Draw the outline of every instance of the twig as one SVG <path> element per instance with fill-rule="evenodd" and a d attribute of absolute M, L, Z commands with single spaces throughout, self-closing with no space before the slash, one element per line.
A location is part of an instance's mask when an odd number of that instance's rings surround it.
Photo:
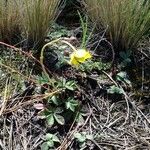
<path fill-rule="evenodd" d="M 9 82 L 8 84 L 9 80 L 8 78 L 6 81 L 6 82 L 5 86 L 6 84 L 4 94 L 3 104 L 2 102 L 1 106 L 2 104 L 0 111 L 0 117 L 2 114 L 5 110 L 5 108 L 7 104 L 7 98 L 8 86 Z"/>
<path fill-rule="evenodd" d="M 90 141 L 94 143 L 97 147 L 98 148 L 101 150 L 103 150 L 100 146 L 95 140 L 91 139 Z"/>
<path fill-rule="evenodd" d="M 82 126 L 78 131 L 79 125 L 77 125 L 77 127 L 69 134 L 62 143 L 62 144 L 57 148 L 57 150 L 66 150 L 71 143 L 71 142 L 74 137 L 72 137 L 74 133 L 77 131 L 80 132 L 87 123 L 90 117 L 91 117 L 92 112 L 90 108 L 90 113 L 86 120 L 85 120 L 84 124 Z M 69 143 L 67 143 L 69 141 Z M 70 131 L 68 132 L 69 133 Z M 72 124 L 73 125 L 73 124 Z M 72 126 L 73 127 L 73 126 Z"/>
<path fill-rule="evenodd" d="M 129 101 L 128 97 L 123 88 L 119 85 L 117 83 L 111 76 L 104 71 L 101 71 L 116 85 L 116 86 L 122 89 L 123 93 L 124 96 L 126 101 L 127 107 L 127 115 L 124 123 L 125 125 L 130 116 L 130 110 L 129 105 Z"/>
<path fill-rule="evenodd" d="M 20 108 L 23 107 L 24 107 L 28 105 L 32 104 L 36 102 L 42 101 L 43 99 L 47 99 L 46 98 L 61 92 L 63 90 L 55 90 L 57 91 L 53 91 L 53 92 L 40 95 L 32 96 L 32 99 L 30 100 L 17 105 L 17 106 L 7 109 L 5 109 L 4 113 L 3 111 L 4 114 L 9 113 L 15 111 Z"/>

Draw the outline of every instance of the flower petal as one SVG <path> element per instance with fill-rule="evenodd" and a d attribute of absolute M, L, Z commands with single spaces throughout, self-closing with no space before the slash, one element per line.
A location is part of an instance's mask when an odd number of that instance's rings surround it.
<path fill-rule="evenodd" d="M 85 58 L 83 57 L 81 58 L 76 58 L 77 61 L 81 63 L 85 62 Z"/>
<path fill-rule="evenodd" d="M 91 52 L 86 52 L 85 59 L 91 58 L 93 56 L 89 53 Z"/>
<path fill-rule="evenodd" d="M 70 62 L 68 62 L 72 65 L 78 65 L 80 63 L 76 60 L 75 55 L 75 53 L 72 53 L 70 56 Z"/>
<path fill-rule="evenodd" d="M 84 49 L 78 49 L 75 53 L 75 57 L 77 58 L 81 58 L 85 56 L 86 54 L 86 50 Z"/>
<path fill-rule="evenodd" d="M 78 52 L 75 53 L 75 56 L 76 60 L 82 63 L 87 59 L 92 57 L 92 56 L 89 52 L 84 49 L 80 49 L 76 51 Z"/>
<path fill-rule="evenodd" d="M 90 58 L 93 56 L 89 53 L 91 52 L 89 52 L 84 49 L 78 49 L 77 51 L 73 52 L 70 56 L 70 62 L 68 62 L 72 65 L 79 65 L 79 63 L 83 63 L 86 59 Z"/>

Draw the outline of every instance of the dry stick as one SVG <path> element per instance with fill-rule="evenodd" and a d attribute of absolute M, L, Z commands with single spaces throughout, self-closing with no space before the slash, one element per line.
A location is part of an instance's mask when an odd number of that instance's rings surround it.
<path fill-rule="evenodd" d="M 110 68 L 114 65 L 115 57 L 115 52 L 113 47 L 111 43 L 105 39 L 103 40 L 108 43 L 111 48 L 112 52 L 112 56 L 111 67 Z"/>
<path fill-rule="evenodd" d="M 117 122 L 121 120 L 123 117 L 121 116 L 106 126 L 108 128 L 109 128 Z"/>
<path fill-rule="evenodd" d="M 9 143 L 8 146 L 9 144 L 9 149 L 13 149 L 13 129 L 14 123 L 12 121 L 11 123 L 9 137 Z"/>
<path fill-rule="evenodd" d="M 16 47 L 3 42 L 0 42 L 0 45 L 3 45 L 12 49 L 16 51 L 20 52 L 28 57 L 30 57 L 31 58 L 39 64 L 41 65 L 40 61 L 33 56 L 30 52 L 26 52 Z M 53 74 L 49 71 L 50 70 L 45 67 L 49 74 Z"/>
<path fill-rule="evenodd" d="M 7 135 L 7 131 L 6 126 L 7 128 L 6 121 L 6 117 L 4 117 L 3 126 L 2 130 L 4 131 L 2 131 L 3 135 Z M 6 148 L 6 141 L 7 137 L 5 136 L 3 136 L 3 149 L 5 150 Z"/>
<path fill-rule="evenodd" d="M 71 138 L 73 135 L 77 130 L 79 126 L 78 124 L 75 129 L 71 132 L 72 129 L 75 122 L 76 118 L 74 119 L 74 122 L 72 123 L 71 128 L 69 129 L 69 131 L 66 137 L 60 146 L 57 148 L 57 150 L 66 150 L 68 146 L 71 144 L 72 141 Z M 91 115 L 91 112 L 90 114 L 83 125 L 82 125 L 82 127 L 78 130 L 78 133 L 85 125 L 89 119 Z M 70 142 L 69 143 L 67 143 L 69 138 L 70 139 Z M 70 131 L 71 133 L 69 133 Z M 67 145 L 67 147 L 65 147 Z M 68 144 L 68 145 L 67 144 Z M 65 148 L 64 147 L 65 147 Z"/>
<path fill-rule="evenodd" d="M 90 139 L 90 141 L 94 143 L 100 150 L 102 150 L 102 149 L 98 143 L 93 139 Z M 91 114 L 92 116 L 92 113 L 89 103 L 88 105 L 90 109 Z M 82 128 L 83 128 L 83 127 L 82 126 Z"/>
<path fill-rule="evenodd" d="M 99 144 L 102 145 L 111 146 L 117 148 L 121 148 L 122 150 L 123 147 L 124 146 L 120 144 L 120 146 L 118 142 L 118 144 L 116 143 L 103 142 Z"/>
<path fill-rule="evenodd" d="M 23 74 L 12 68 L 8 66 L 3 64 L 0 62 L 0 66 L 1 66 L 11 71 L 12 72 L 19 74 L 20 76 L 24 76 L 22 77 L 28 79 L 28 77 L 23 75 Z M 33 81 L 32 79 L 31 81 Z"/>
<path fill-rule="evenodd" d="M 104 126 L 106 126 L 108 124 L 110 117 L 110 108 L 108 108 L 107 114 L 107 118 Z"/>
<path fill-rule="evenodd" d="M 148 119 L 147 118 L 143 113 L 132 101 L 130 97 L 126 94 L 124 90 L 123 89 L 123 93 L 125 97 L 126 101 L 127 101 L 132 105 L 134 109 L 138 111 L 145 119 L 150 125 L 150 120 Z"/>
<path fill-rule="evenodd" d="M 104 37 L 108 28 L 108 26 L 104 31 L 102 35 L 100 40 L 99 40 L 97 45 L 94 50 L 94 53 L 96 51 L 102 40 L 103 41 L 104 40 L 105 42 L 105 38 Z M 94 44 L 93 42 L 93 45 L 97 42 L 97 40 Z"/>
<path fill-rule="evenodd" d="M 4 149 L 3 146 L 2 140 L 0 140 L 0 146 L 3 150 Z"/>
<path fill-rule="evenodd" d="M 98 47 L 101 41 L 105 41 L 107 44 L 108 42 L 108 45 L 110 46 L 112 53 L 112 58 L 111 63 L 110 67 L 111 65 L 110 69 L 113 65 L 115 60 L 115 51 L 111 43 L 107 40 L 106 39 L 106 38 L 101 37 L 103 38 L 99 40 L 97 45 L 95 49 L 94 48 L 94 52 Z M 95 41 L 94 45 L 96 43 Z"/>
<path fill-rule="evenodd" d="M 33 96 L 31 100 L 24 102 L 20 104 L 15 107 L 10 109 L 6 109 L 4 112 L 5 114 L 10 112 L 15 111 L 21 107 L 29 105 L 35 103 L 33 102 L 37 102 L 42 101 L 42 100 L 54 95 L 59 93 L 63 90 L 56 90 L 56 91 L 49 93 L 48 93 L 41 95 L 36 95 L 35 97 Z"/>
<path fill-rule="evenodd" d="M 24 51 L 16 47 L 3 42 L 0 42 L 0 45 L 3 45 L 12 49 L 16 51 L 20 52 L 29 57 L 35 60 L 40 63 L 40 61 L 39 61 L 30 53 Z"/>
<path fill-rule="evenodd" d="M 105 71 L 101 71 L 114 83 L 118 88 L 119 86 L 115 80 L 107 73 Z"/>
<path fill-rule="evenodd" d="M 150 58 L 146 53 L 141 50 L 138 50 L 141 54 L 145 56 L 149 61 L 150 59 Z"/>
<path fill-rule="evenodd" d="M 79 126 L 76 126 L 76 128 L 72 132 L 71 131 L 68 132 L 66 137 L 65 137 L 65 139 L 62 141 L 62 144 L 56 150 L 66 150 L 67 148 L 70 144 L 68 144 L 68 139 L 70 142 L 73 141 L 71 140 L 71 136 L 78 130 Z M 71 124 L 74 125 L 74 124 Z M 73 127 L 73 126 L 72 127 Z M 71 128 L 70 128 L 71 129 Z M 70 133 L 71 132 L 71 133 Z M 70 140 L 69 139 L 70 139 Z M 68 145 L 67 144 L 68 144 Z"/>
<path fill-rule="evenodd" d="M 40 61 L 39 61 L 34 57 L 30 54 L 23 51 L 11 45 L 7 44 L 3 42 L 0 42 L 0 44 L 6 46 L 15 50 L 21 52 L 29 57 L 30 57 L 35 60 L 40 64 L 41 64 L 43 70 L 45 74 L 48 78 L 50 83 L 50 79 L 49 76 L 47 72 L 47 70 L 43 63 L 43 59 L 44 51 L 46 47 L 58 42 L 59 41 L 66 44 L 74 51 L 76 51 L 76 48 L 73 46 L 68 42 L 62 39 L 57 39 L 55 40 L 54 40 L 44 45 L 41 51 L 41 54 Z M 8 69 L 17 73 L 22 76 L 22 74 L 15 70 L 10 67 L 3 64 L 0 65 Z M 29 104 L 30 101 L 26 101 L 28 102 L 25 102 L 18 106 L 12 109 L 11 108 L 11 112 L 12 110 L 16 110 L 18 108 L 23 105 L 25 105 L 25 106 Z M 59 91 L 60 93 L 60 90 L 50 93 L 48 93 L 52 95 L 55 94 Z M 33 101 L 32 102 L 32 103 L 36 101 L 35 100 Z M 24 76 L 25 78 L 27 77 L 25 76 Z M 9 111 L 10 111 L 10 110 L 6 110 Z"/>
<path fill-rule="evenodd" d="M 125 125 L 127 121 L 130 117 L 130 114 L 129 101 L 126 97 L 127 95 L 125 93 L 124 89 L 120 86 L 119 86 L 115 80 L 108 74 L 104 71 L 101 71 L 116 85 L 116 86 L 122 89 L 123 93 L 124 94 L 127 106 L 127 115 L 124 123 Z"/>
<path fill-rule="evenodd" d="M 50 81 L 51 80 L 48 73 L 47 72 L 47 71 L 44 64 L 44 51 L 46 47 L 50 46 L 55 43 L 61 40 L 59 39 L 61 38 L 54 40 L 44 45 L 41 50 L 40 57 L 40 63 L 42 67 L 42 69 L 44 73 L 47 77 L 49 80 Z"/>
<path fill-rule="evenodd" d="M 149 125 L 150 123 L 150 121 L 143 113 L 132 101 L 131 103 L 131 100 L 125 92 L 124 95 L 126 95 L 126 98 L 130 103 L 133 107 L 133 108 L 139 112 L 140 112 L 140 113 L 145 119 L 148 123 Z"/>
<path fill-rule="evenodd" d="M 91 139 L 89 140 L 94 143 L 100 150 L 103 150 L 100 146 L 95 140 Z"/>
<path fill-rule="evenodd" d="M 7 79 L 5 88 L 4 95 L 3 103 L 1 104 L 2 106 L 0 110 L 0 116 L 1 116 L 4 110 L 7 103 L 7 94 L 8 86 L 9 82 L 8 84 L 9 80 L 8 82 L 9 79 Z"/>

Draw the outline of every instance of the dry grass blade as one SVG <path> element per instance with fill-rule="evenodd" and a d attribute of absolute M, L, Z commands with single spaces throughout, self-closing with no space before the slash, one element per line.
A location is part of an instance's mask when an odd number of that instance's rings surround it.
<path fill-rule="evenodd" d="M 85 0 L 86 4 L 86 8 L 91 19 L 94 23 L 96 22 L 98 30 L 99 29 L 108 28 L 107 31 L 107 36 L 109 40 L 113 45 L 116 52 L 116 53 L 120 51 L 127 50 L 131 50 L 135 48 L 142 37 L 148 35 L 150 30 L 150 5 L 149 1 L 141 0 L 140 1 L 134 0 L 127 0 L 129 1 L 123 0 Z"/>
<path fill-rule="evenodd" d="M 19 13 L 19 11 L 16 4 L 17 0 L 13 1 L 11 1 L 1 0 L 0 3 L 0 39 L 1 41 L 10 42 L 8 43 L 14 42 L 15 38 L 19 37 L 18 36 L 19 31 L 20 33 L 19 27 L 20 19 L 18 11 Z"/>
<path fill-rule="evenodd" d="M 7 94 L 9 89 L 9 79 L 7 79 L 6 82 L 4 93 L 4 94 L 3 98 L 4 96 L 3 101 L 0 108 L 1 108 L 0 111 L 0 117 L 2 115 L 3 111 L 4 111 L 7 104 L 8 96 Z"/>
<path fill-rule="evenodd" d="M 23 2 L 20 7 L 21 20 L 23 32 L 25 37 L 31 45 L 31 46 L 35 46 L 34 47 L 43 43 L 46 36 L 49 30 L 49 28 L 51 24 L 55 19 L 57 15 L 58 5 L 59 7 L 60 0 L 42 0 L 44 1 L 38 0 L 24 0 L 24 4 Z"/>

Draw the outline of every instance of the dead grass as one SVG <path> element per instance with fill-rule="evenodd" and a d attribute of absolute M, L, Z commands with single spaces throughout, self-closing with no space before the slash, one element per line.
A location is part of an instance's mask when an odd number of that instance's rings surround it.
<path fill-rule="evenodd" d="M 60 0 L 42 0 L 44 1 L 38 0 L 15 0 L 11 1 L 1 0 L 0 3 L 0 40 L 5 42 L 9 42 L 10 43 L 14 41 L 18 38 L 18 42 L 21 42 L 21 40 L 27 41 L 28 42 L 24 42 L 28 44 L 30 48 L 36 47 L 36 48 L 40 49 L 43 45 L 45 39 L 47 35 L 50 30 L 51 26 L 54 22 L 57 17 L 59 13 Z"/>
<path fill-rule="evenodd" d="M 60 3 L 60 0 L 42 0 L 44 1 L 38 0 L 24 0 L 24 4 L 23 2 L 20 6 L 21 21 L 23 33 L 23 35 L 28 42 L 29 46 L 38 48 L 37 47 L 39 46 L 42 47 L 46 36 L 48 33 L 52 23 L 54 22 L 57 17 L 59 10 L 58 12 L 58 7 Z"/>
<path fill-rule="evenodd" d="M 0 3 L 0 41 L 10 42 L 9 43 L 15 42 L 15 38 L 17 39 L 20 33 L 19 24 L 20 24 L 20 20 L 19 11 L 16 4 L 16 1 L 7 1 L 6 3 L 6 0 L 1 0 Z"/>
<path fill-rule="evenodd" d="M 85 0 L 85 6 L 87 10 L 89 16 L 94 24 L 96 24 L 98 29 L 106 29 L 106 34 L 108 39 L 112 44 L 114 47 L 116 53 L 126 50 L 132 50 L 137 47 L 138 42 L 140 41 L 142 37 L 147 35 L 150 33 L 148 33 L 150 29 L 150 11 L 149 7 L 150 5 L 149 1 L 141 0 L 140 1 L 134 0 L 127 0 L 129 1 L 123 0 Z"/>

